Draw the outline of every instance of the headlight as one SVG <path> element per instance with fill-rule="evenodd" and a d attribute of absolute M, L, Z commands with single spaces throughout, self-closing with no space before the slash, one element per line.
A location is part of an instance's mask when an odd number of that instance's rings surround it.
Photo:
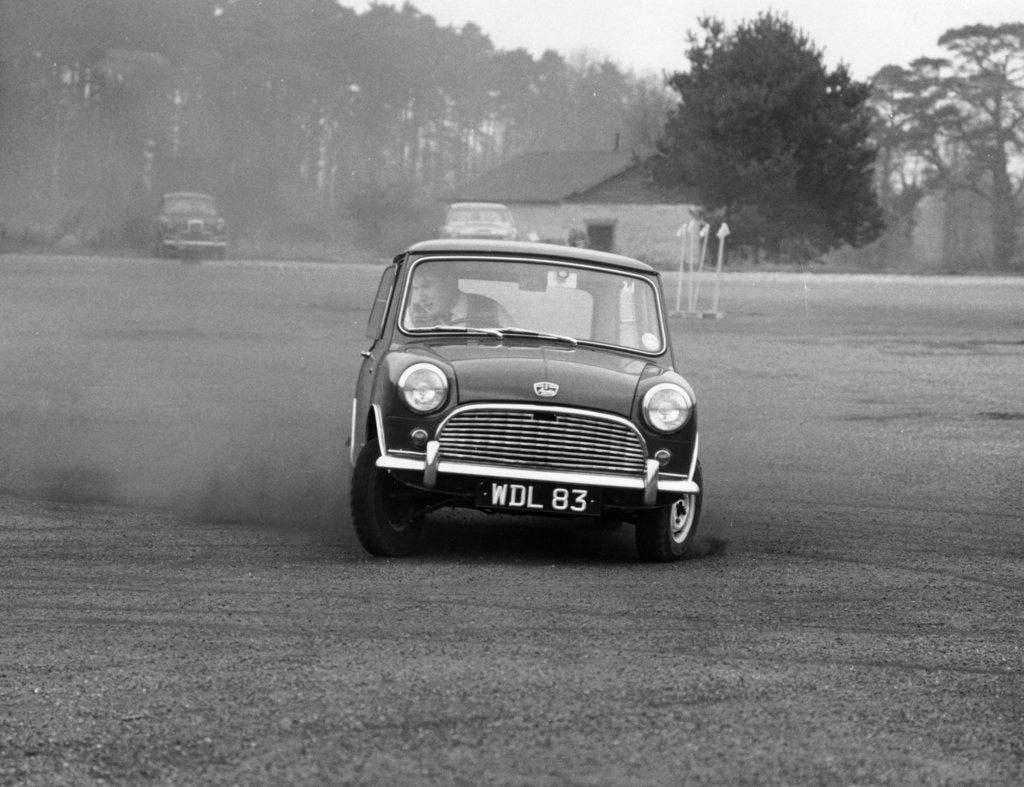
<path fill-rule="evenodd" d="M 417 413 L 428 413 L 438 410 L 445 402 L 448 390 L 447 378 L 439 368 L 431 364 L 425 363 L 418 363 L 407 368 L 401 375 L 398 382 L 398 387 L 405 404 L 413 411 Z"/>
<path fill-rule="evenodd" d="M 676 385 L 668 383 L 664 383 L 655 386 L 645 394 L 642 405 L 643 416 L 650 427 L 656 431 L 664 433 L 674 432 L 684 426 L 690 418 L 692 413 L 694 404 L 691 396 L 682 388 Z"/>

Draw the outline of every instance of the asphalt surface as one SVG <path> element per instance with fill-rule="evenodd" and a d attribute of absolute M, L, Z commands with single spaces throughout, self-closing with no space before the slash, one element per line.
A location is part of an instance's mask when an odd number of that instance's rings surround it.
<path fill-rule="evenodd" d="M 0 256 L 0 776 L 1 784 L 1019 784 L 1024 776 L 1024 281 L 788 275 L 729 275 L 721 285 L 722 319 L 673 318 L 677 356 L 698 393 L 706 493 L 697 557 L 669 566 L 636 563 L 630 529 L 458 515 L 430 519 L 424 555 L 402 561 L 372 560 L 361 550 L 348 523 L 347 419 L 363 327 L 379 270 L 369 266 L 153 261 Z"/>

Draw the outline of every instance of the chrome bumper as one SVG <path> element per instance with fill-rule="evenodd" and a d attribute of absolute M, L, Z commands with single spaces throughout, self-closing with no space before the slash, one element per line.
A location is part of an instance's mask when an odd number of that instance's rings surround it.
<path fill-rule="evenodd" d="M 213 240 L 198 238 L 194 239 L 188 238 L 181 238 L 177 239 L 166 239 L 162 241 L 162 246 L 180 249 L 190 247 L 226 247 L 226 240 Z"/>
<path fill-rule="evenodd" d="M 428 443 L 423 457 L 386 454 L 380 456 L 375 463 L 378 468 L 423 473 L 423 485 L 429 488 L 436 486 L 438 474 L 445 474 L 494 478 L 497 474 L 506 479 L 611 488 L 643 490 L 643 505 L 654 506 L 658 493 L 681 494 L 698 494 L 701 490 L 696 483 L 682 476 L 658 473 L 660 464 L 655 459 L 647 459 L 644 477 L 502 467 L 446 460 L 441 460 L 439 456 L 439 443 L 434 439 Z"/>

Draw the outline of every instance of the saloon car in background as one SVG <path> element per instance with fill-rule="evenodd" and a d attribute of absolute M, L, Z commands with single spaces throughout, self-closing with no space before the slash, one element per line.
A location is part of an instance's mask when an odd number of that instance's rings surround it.
<path fill-rule="evenodd" d="M 465 507 L 503 515 L 568 516 L 633 522 L 639 557 L 653 562 L 683 558 L 692 544 L 701 514 L 702 484 L 694 391 L 677 369 L 673 356 L 658 273 L 642 262 L 609 253 L 536 243 L 433 240 L 412 245 L 384 270 L 368 322 L 369 349 L 364 351 L 353 400 L 351 514 L 360 543 L 373 555 L 395 557 L 416 551 L 426 514 L 445 507 Z"/>
<path fill-rule="evenodd" d="M 188 192 L 175 192 L 163 195 L 157 218 L 157 236 L 155 252 L 158 257 L 173 256 L 189 257 L 208 256 L 225 259 L 227 247 L 225 219 L 218 214 L 213 197 L 207 194 Z"/>
<path fill-rule="evenodd" d="M 513 240 L 517 238 L 517 229 L 510 210 L 505 204 L 495 203 L 464 202 L 451 204 L 448 209 L 444 225 L 441 229 L 441 238 Z"/>

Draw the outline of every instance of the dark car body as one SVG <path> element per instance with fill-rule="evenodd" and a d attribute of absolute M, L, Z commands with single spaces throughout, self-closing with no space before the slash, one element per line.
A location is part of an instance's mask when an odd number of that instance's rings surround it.
<path fill-rule="evenodd" d="M 646 560 L 675 560 L 687 552 L 700 517 L 701 493 L 695 393 L 678 371 L 673 356 L 658 272 L 643 263 L 610 253 L 536 243 L 436 240 L 416 244 L 398 256 L 383 273 L 368 324 L 369 350 L 363 353 L 352 411 L 351 457 L 355 467 L 352 490 L 353 522 L 363 544 L 373 554 L 391 556 L 413 552 L 424 513 L 443 506 L 464 506 L 490 512 L 621 519 L 637 524 L 637 549 Z M 438 271 L 456 279 L 463 298 L 496 301 L 502 306 L 450 321 L 417 323 L 416 308 L 422 284 Z"/>
<path fill-rule="evenodd" d="M 209 256 L 224 259 L 227 251 L 226 222 L 218 212 L 214 198 L 207 194 L 192 192 L 174 192 L 163 195 L 157 217 L 157 236 L 155 252 L 157 256 Z"/>

